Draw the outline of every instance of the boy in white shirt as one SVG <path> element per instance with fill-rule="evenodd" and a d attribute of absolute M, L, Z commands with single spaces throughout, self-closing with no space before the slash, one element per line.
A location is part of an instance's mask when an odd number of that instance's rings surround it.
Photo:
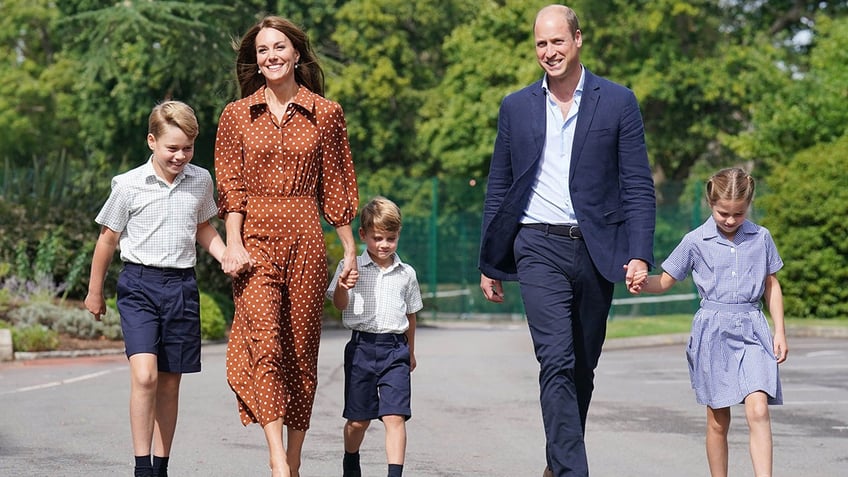
<path fill-rule="evenodd" d="M 377 196 L 363 207 L 360 217 L 360 237 L 366 245 L 366 251 L 357 257 L 357 272 L 352 272 L 346 281 L 339 282 L 339 275 L 344 265 L 340 263 L 327 293 L 336 308 L 343 310 L 343 324 L 352 331 L 351 339 L 346 346 L 344 362 L 345 376 L 344 438 L 345 454 L 343 464 L 343 477 L 360 477 L 359 450 L 371 420 L 380 419 L 386 427 L 386 452 L 388 464 L 388 477 L 401 477 L 406 449 L 406 420 L 411 418 L 411 393 L 410 374 L 415 367 L 414 340 L 417 313 L 423 306 L 415 270 L 401 261 L 396 252 L 401 229 L 401 214 L 397 205 L 384 197 Z"/>
<path fill-rule="evenodd" d="M 125 262 L 117 283 L 117 300 L 126 352 L 131 370 L 130 423 L 135 459 L 135 477 L 167 477 L 167 467 L 177 419 L 181 374 L 200 372 L 201 343 L 199 296 L 194 269 L 197 242 L 220 262 L 226 246 L 209 220 L 217 214 L 211 175 L 205 169 L 190 164 L 199 127 L 193 109 L 180 101 L 166 101 L 154 107 L 150 115 L 147 142 L 152 153 L 147 163 L 113 178 L 111 193 L 96 219 L 101 229 L 92 260 L 86 307 L 96 320 L 106 313 L 103 285 L 116 248 L 120 245 L 120 259 Z"/>

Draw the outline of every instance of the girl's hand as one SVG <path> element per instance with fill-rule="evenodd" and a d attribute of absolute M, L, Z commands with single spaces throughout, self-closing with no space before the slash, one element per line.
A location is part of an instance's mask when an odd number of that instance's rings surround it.
<path fill-rule="evenodd" d="M 786 339 L 785 334 L 781 333 L 776 333 L 774 339 L 773 343 L 774 349 L 774 353 L 777 359 L 778 364 L 785 362 L 788 356 L 788 347 Z"/>

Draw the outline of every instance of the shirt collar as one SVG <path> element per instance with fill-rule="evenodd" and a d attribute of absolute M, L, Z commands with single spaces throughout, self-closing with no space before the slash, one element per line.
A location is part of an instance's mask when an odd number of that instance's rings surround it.
<path fill-rule="evenodd" d="M 361 263 L 362 266 L 373 266 L 379 268 L 379 266 L 372 259 L 366 248 L 361 255 L 362 258 Z M 393 253 L 393 263 L 388 270 L 391 270 L 397 267 L 402 263 L 397 253 Z"/>
<path fill-rule="evenodd" d="M 151 154 L 146 162 L 143 166 L 143 174 L 146 179 L 151 179 L 165 181 L 164 179 L 158 176 L 153 165 L 153 155 Z M 195 175 L 195 171 L 189 167 L 190 163 L 188 163 L 178 175 L 174 179 L 172 186 L 183 180 L 183 178 L 187 176 L 191 177 Z"/>
<path fill-rule="evenodd" d="M 586 69 L 581 66 L 581 75 L 574 93 L 575 98 L 582 95 L 584 89 L 585 79 L 585 75 Z M 547 94 L 548 90 L 548 78 L 546 73 L 545 73 L 541 82 L 541 86 L 543 93 Z"/>
<path fill-rule="evenodd" d="M 313 111 L 317 95 L 307 88 L 301 85 L 300 85 L 296 94 L 291 102 L 296 105 L 307 111 Z M 267 86 L 263 85 L 255 92 L 248 97 L 248 106 L 251 107 L 259 105 L 267 105 L 267 101 L 264 93 Z"/>
<path fill-rule="evenodd" d="M 706 240 L 718 238 L 723 236 L 719 231 L 718 227 L 714 219 L 711 215 L 702 228 L 702 238 Z M 746 219 L 737 231 L 737 234 L 749 235 L 758 234 L 758 226 L 749 220 Z"/>

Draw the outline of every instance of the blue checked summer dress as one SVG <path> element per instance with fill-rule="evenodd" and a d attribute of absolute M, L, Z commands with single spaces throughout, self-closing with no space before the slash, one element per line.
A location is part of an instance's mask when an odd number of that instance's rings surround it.
<path fill-rule="evenodd" d="M 765 286 L 765 278 L 781 269 L 783 265 L 769 231 L 765 228 L 746 220 L 730 242 L 720 232 L 711 216 L 704 224 L 687 234 L 662 265 L 662 269 L 678 281 L 685 279 L 690 271 L 701 298 L 700 308 L 694 316 L 690 338 L 686 351 L 691 381 L 698 403 L 717 409 L 741 403 L 748 394 L 760 390 L 768 394 L 768 404 L 782 404 L 782 392 L 778 372 L 777 360 L 773 352 L 773 340 L 767 320 L 761 309 L 761 300 Z"/>

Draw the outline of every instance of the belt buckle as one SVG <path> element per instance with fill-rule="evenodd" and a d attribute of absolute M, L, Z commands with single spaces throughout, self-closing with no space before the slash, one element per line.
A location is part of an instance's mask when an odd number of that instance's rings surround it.
<path fill-rule="evenodd" d="M 574 234 L 575 229 L 579 230 L 578 227 L 574 226 L 569 226 L 568 233 L 568 237 L 572 239 L 578 239 L 582 236 L 578 235 Z"/>

